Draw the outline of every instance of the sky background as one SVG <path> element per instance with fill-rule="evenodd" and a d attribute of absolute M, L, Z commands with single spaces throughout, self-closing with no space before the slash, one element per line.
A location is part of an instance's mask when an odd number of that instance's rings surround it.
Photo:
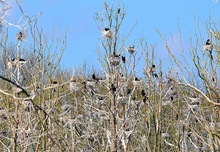
<path fill-rule="evenodd" d="M 61 63 L 62 67 L 77 67 L 86 62 L 89 65 L 99 66 L 96 51 L 97 46 L 101 46 L 100 38 L 102 37 L 101 31 L 97 27 L 94 17 L 96 12 L 102 13 L 104 9 L 102 0 L 22 0 L 21 6 L 26 14 L 31 17 L 41 12 L 42 14 L 39 19 L 39 26 L 43 27 L 44 31 L 47 35 L 52 35 L 54 31 L 65 32 L 67 31 L 67 46 Z M 156 49 L 160 57 L 166 54 L 163 52 L 166 51 L 162 40 L 156 30 L 157 29 L 164 35 L 169 35 L 171 32 L 174 36 L 179 35 L 178 28 L 178 24 L 179 22 L 183 40 L 186 46 L 189 44 L 190 34 L 194 29 L 195 19 L 199 21 L 201 27 L 203 27 L 206 21 L 210 20 L 210 16 L 214 20 L 219 24 L 220 4 L 219 2 L 216 3 L 211 0 L 134 0 L 129 0 L 119 1 L 115 0 L 115 5 L 124 5 L 127 9 L 126 16 L 122 28 L 122 33 L 127 33 L 137 21 L 137 25 L 136 26 L 126 43 L 126 44 L 138 42 L 139 39 L 143 36 L 146 38 L 149 44 L 157 44 Z M 10 22 L 14 22 L 18 20 L 21 15 L 15 3 L 13 8 L 9 13 L 9 18 Z M 207 31 L 201 31 L 204 36 L 204 40 L 208 38 Z M 109 5 L 113 2 L 109 0 Z"/>

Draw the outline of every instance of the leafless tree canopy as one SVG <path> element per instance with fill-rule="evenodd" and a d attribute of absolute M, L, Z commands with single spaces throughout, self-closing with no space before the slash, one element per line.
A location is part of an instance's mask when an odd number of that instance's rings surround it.
<path fill-rule="evenodd" d="M 85 151 L 186 151 L 220 151 L 220 114 L 219 73 L 220 63 L 219 43 L 220 37 L 218 27 L 208 22 L 206 27 L 209 38 L 200 38 L 200 29 L 195 29 L 194 39 L 190 43 L 190 50 L 186 50 L 180 45 L 178 56 L 174 55 L 172 46 L 176 45 L 173 37 L 172 45 L 163 34 L 157 31 L 163 41 L 169 55 L 169 65 L 168 70 L 164 70 L 166 66 L 162 57 L 156 55 L 156 45 L 149 45 L 145 38 L 141 38 L 134 44 L 125 45 L 134 27 L 123 36 L 120 33 L 123 22 L 126 18 L 126 6 L 114 6 L 104 3 L 104 12 L 96 13 L 95 18 L 96 23 L 102 37 L 100 41 L 101 47 L 97 48 L 97 57 L 101 68 L 99 72 L 89 72 L 84 67 L 79 70 L 61 69 L 60 64 L 66 45 L 66 37 L 50 38 L 43 33 L 43 29 L 39 28 L 37 22 L 39 14 L 31 18 L 22 10 L 22 6 L 17 0 L 15 2 L 23 15 L 21 23 L 9 23 L 6 17 L 11 8 L 12 1 L 1 1 L 0 12 L 1 34 L 0 45 L 0 148 L 3 151 Z M 12 43 L 8 31 L 12 25 L 19 30 L 14 36 L 17 40 Z M 143 58 L 145 62 L 142 72 L 137 67 Z M 27 39 L 30 39 L 31 45 L 27 45 Z M 53 39 L 51 44 L 48 39 Z M 186 56 L 186 52 L 191 55 Z"/>

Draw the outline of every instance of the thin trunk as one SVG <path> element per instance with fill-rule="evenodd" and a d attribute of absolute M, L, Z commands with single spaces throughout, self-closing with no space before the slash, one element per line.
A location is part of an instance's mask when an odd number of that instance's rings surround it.
<path fill-rule="evenodd" d="M 111 152 L 117 152 L 117 141 L 116 126 L 116 114 L 115 116 L 116 112 L 116 102 L 115 95 L 113 95 L 113 99 L 111 101 L 111 107 L 110 118 L 110 122 L 111 138 L 111 143 L 110 148 Z"/>

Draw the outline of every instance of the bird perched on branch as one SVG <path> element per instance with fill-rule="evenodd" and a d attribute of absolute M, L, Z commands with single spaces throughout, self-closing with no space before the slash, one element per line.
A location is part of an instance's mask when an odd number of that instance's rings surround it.
<path fill-rule="evenodd" d="M 122 60 L 124 64 L 126 61 L 126 57 L 124 56 L 122 56 Z"/>
<path fill-rule="evenodd" d="M 27 61 L 24 59 L 20 58 L 19 57 L 18 62 L 21 66 L 25 64 Z"/>
<path fill-rule="evenodd" d="M 111 86 L 110 91 L 114 94 L 116 91 L 117 90 L 114 84 L 111 84 Z"/>
<path fill-rule="evenodd" d="M 117 13 L 120 14 L 120 7 L 118 7 L 118 8 L 117 11 L 118 9 Z"/>
<path fill-rule="evenodd" d="M 100 82 L 98 81 L 103 79 L 101 78 L 97 75 L 94 73 L 92 74 L 92 78 L 96 83 Z"/>
<path fill-rule="evenodd" d="M 102 32 L 103 36 L 107 38 L 111 38 L 112 37 L 112 33 L 110 29 L 109 28 L 105 28 Z"/>
<path fill-rule="evenodd" d="M 93 73 L 92 76 L 93 79 L 96 80 L 97 80 L 95 73 Z"/>
<path fill-rule="evenodd" d="M 145 96 L 146 95 L 145 90 L 142 90 L 141 92 L 142 96 Z"/>
<path fill-rule="evenodd" d="M 210 52 L 210 56 L 213 61 L 212 51 L 214 47 L 211 41 L 209 40 L 211 39 L 207 39 L 206 43 L 203 47 L 204 52 L 205 51 L 209 51 Z"/>
<path fill-rule="evenodd" d="M 155 65 L 153 64 L 150 69 L 151 74 L 152 73 L 155 72 Z"/>

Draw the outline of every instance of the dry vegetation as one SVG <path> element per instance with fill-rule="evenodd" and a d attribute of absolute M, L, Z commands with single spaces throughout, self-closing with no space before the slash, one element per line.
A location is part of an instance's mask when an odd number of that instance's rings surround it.
<path fill-rule="evenodd" d="M 0 150 L 5 151 L 102 151 L 202 151 L 220 151 L 220 118 L 219 85 L 218 78 L 220 65 L 219 58 L 219 37 L 218 28 L 214 27 L 209 33 L 210 39 L 204 45 L 205 50 L 202 49 L 199 29 L 195 30 L 196 41 L 191 43 L 191 59 L 185 59 L 183 49 L 180 60 L 172 53 L 172 49 L 163 35 L 158 32 L 163 40 L 171 58 L 171 65 L 168 72 L 162 71 L 163 61 L 155 59 L 155 46 L 148 46 L 144 39 L 139 40 L 137 49 L 133 44 L 125 48 L 125 43 L 133 29 L 123 38 L 120 34 L 120 29 L 125 17 L 125 10 L 123 6 L 117 7 L 110 7 L 104 2 L 104 11 L 101 16 L 97 13 L 95 17 L 98 27 L 103 34 L 102 47 L 97 48 L 98 59 L 102 67 L 99 73 L 86 74 L 84 70 L 73 72 L 67 69 L 60 69 L 59 65 L 66 43 L 65 36 L 58 39 L 53 38 L 50 44 L 49 39 L 37 25 L 38 16 L 31 18 L 25 15 L 19 3 L 20 10 L 23 14 L 24 24 L 7 23 L 6 16 L 10 8 L 10 2 L 1 1 L 2 5 L 1 12 L 1 22 L 2 26 L 0 45 L 0 53 L 1 57 L 0 66 Z M 12 44 L 8 38 L 8 26 L 16 26 L 20 32 L 16 35 L 17 41 Z M 141 58 L 145 58 L 144 76 L 138 76 L 136 67 Z M 31 46 L 27 46 L 26 41 L 27 33 L 33 40 Z M 214 26 L 210 24 L 207 28 L 208 32 Z M 56 52 L 51 52 L 52 48 L 56 48 Z M 104 27 L 107 23 L 108 27 Z"/>

